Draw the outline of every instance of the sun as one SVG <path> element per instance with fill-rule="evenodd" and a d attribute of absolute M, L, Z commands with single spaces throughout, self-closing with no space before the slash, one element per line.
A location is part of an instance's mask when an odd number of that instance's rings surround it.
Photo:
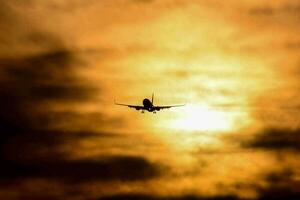
<path fill-rule="evenodd" d="M 235 125 L 235 119 L 229 114 L 224 111 L 220 110 L 214 110 L 202 105 L 186 105 L 181 111 L 174 119 L 170 121 L 170 127 L 177 130 L 194 131 L 208 131 L 212 132 L 229 131 L 233 129 Z"/>

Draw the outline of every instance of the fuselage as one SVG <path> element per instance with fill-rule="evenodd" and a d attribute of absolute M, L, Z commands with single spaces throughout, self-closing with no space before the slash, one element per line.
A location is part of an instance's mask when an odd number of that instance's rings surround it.
<path fill-rule="evenodd" d="M 150 112 L 154 111 L 152 102 L 148 99 L 146 97 L 143 101 L 143 105 L 146 110 Z"/>
<path fill-rule="evenodd" d="M 146 109 L 149 113 L 150 112 L 156 113 L 156 111 L 159 111 L 163 109 L 168 109 L 172 107 L 184 106 L 182 105 L 172 105 L 154 106 L 154 94 L 152 94 L 152 96 L 151 100 L 147 98 L 143 99 L 142 104 L 144 105 L 133 105 L 129 104 L 117 103 L 115 102 L 116 105 L 126 106 L 130 108 L 133 108 L 137 110 L 141 110 L 141 111 L 143 114 Z"/>

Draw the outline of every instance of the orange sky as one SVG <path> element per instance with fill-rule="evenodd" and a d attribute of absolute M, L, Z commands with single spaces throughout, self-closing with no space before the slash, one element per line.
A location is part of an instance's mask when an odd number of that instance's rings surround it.
<path fill-rule="evenodd" d="M 78 0 L 70 1 L 46 0 L 10 1 L 2 0 L 0 4 L 0 47 L 1 117 L 1 162 L 5 163 L 0 184 L 0 198 L 7 199 L 119 199 L 133 197 L 156 199 L 170 198 L 185 199 L 190 195 L 198 199 L 227 197 L 232 198 L 271 199 L 281 191 L 287 198 L 300 193 L 299 148 L 300 97 L 299 92 L 300 56 L 300 5 L 298 0 L 230 0 L 226 1 L 178 0 Z M 155 95 L 155 103 L 163 105 L 186 103 L 185 107 L 144 114 L 128 108 L 114 106 L 114 98 L 120 102 L 140 105 L 144 98 L 150 98 L 153 91 Z"/>

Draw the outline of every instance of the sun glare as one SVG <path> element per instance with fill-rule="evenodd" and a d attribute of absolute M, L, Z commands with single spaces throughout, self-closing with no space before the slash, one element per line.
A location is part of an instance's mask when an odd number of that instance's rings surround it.
<path fill-rule="evenodd" d="M 178 116 L 173 120 L 170 123 L 170 127 L 171 127 L 178 130 L 193 131 L 212 131 L 210 132 L 219 131 L 228 131 L 233 129 L 234 127 L 234 119 L 228 115 L 228 114 L 223 111 L 213 110 L 208 108 L 204 106 L 196 105 L 188 105 L 184 108 L 182 108 L 182 110 Z"/>

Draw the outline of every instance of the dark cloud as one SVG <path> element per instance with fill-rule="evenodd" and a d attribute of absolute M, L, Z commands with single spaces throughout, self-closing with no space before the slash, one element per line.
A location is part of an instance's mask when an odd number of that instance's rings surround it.
<path fill-rule="evenodd" d="M 300 15 L 299 16 L 300 8 L 300 4 L 298 3 L 296 4 L 286 4 L 282 6 L 281 10 L 286 11 L 284 12 L 294 13 L 298 15 L 299 17 Z"/>
<path fill-rule="evenodd" d="M 259 197 L 258 199 L 263 200 L 277 200 L 288 199 L 295 200 L 300 198 L 300 181 L 293 178 L 295 174 L 290 170 L 288 168 L 287 170 L 283 170 L 278 172 L 269 173 L 266 177 L 267 186 L 258 189 Z"/>
<path fill-rule="evenodd" d="M 29 94 L 33 94 L 33 98 L 37 98 L 40 100 L 54 100 L 63 101 L 61 100 L 70 101 L 74 101 L 85 100 L 92 96 L 96 93 L 96 89 L 94 88 L 89 87 L 85 85 L 77 84 L 64 84 L 66 85 L 60 84 L 46 84 L 44 85 L 39 85 L 31 87 L 29 91 L 28 90 Z"/>
<path fill-rule="evenodd" d="M 52 111 L 58 105 L 63 108 L 71 104 L 80 104 L 94 101 L 101 92 L 100 88 L 81 77 L 77 72 L 86 65 L 80 53 L 64 47 L 60 40 L 48 35 L 39 33 L 39 37 L 26 40 L 40 46 L 45 44 L 47 50 L 28 56 L 0 57 L 0 131 L 0 157 L 1 169 L 0 176 L 6 180 L 13 178 L 33 178 L 37 177 L 65 181 L 73 181 L 112 180 L 136 180 L 144 175 L 145 179 L 155 175 L 157 170 L 154 165 L 143 158 L 135 157 L 110 157 L 97 160 L 84 160 L 72 161 L 68 160 L 68 153 L 62 150 L 62 145 L 71 144 L 80 137 L 87 138 L 91 135 L 88 131 L 95 127 L 119 125 L 121 121 L 104 116 L 101 111 L 92 113 L 83 113 L 70 109 L 66 111 Z M 130 164 L 135 165 L 142 171 L 136 171 Z M 78 129 L 85 130 L 87 134 L 81 133 Z M 103 134 L 97 133 L 98 137 Z"/>
<path fill-rule="evenodd" d="M 98 181 L 126 181 L 147 180 L 160 175 L 162 167 L 158 164 L 149 162 L 148 160 L 142 157 L 128 156 L 106 156 L 104 157 L 96 158 L 93 160 L 73 160 L 61 159 L 61 157 L 55 158 L 57 159 L 35 160 L 31 163 L 23 163 L 25 164 L 10 162 L 2 163 L 1 177 L 4 179 L 37 178 L 44 178 L 48 180 L 54 180 L 63 182 L 81 184 L 79 183 Z"/>
<path fill-rule="evenodd" d="M 37 123 L 38 119 L 32 119 L 36 116 L 48 116 L 49 105 L 51 108 L 51 103 L 56 103 L 64 104 L 74 102 L 83 102 L 91 100 L 97 95 L 94 94 L 99 94 L 100 90 L 87 81 L 82 79 L 76 75 L 75 71 L 84 66 L 84 62 L 75 54 L 71 51 L 60 49 L 58 50 L 34 56 L 18 58 L 1 58 L 0 61 L 1 68 L 0 73 L 0 81 L 1 85 L 0 92 L 0 114 L 1 122 L 6 124 L 1 127 L 8 126 L 8 124 L 27 129 Z"/>
<path fill-rule="evenodd" d="M 18 132 L 17 134 L 13 134 L 5 140 L 5 144 L 3 146 L 2 159 L 7 160 L 13 162 L 21 163 L 25 163 L 44 162 L 48 160 L 65 159 L 66 156 L 67 158 L 70 153 L 63 150 L 62 146 L 66 144 L 71 145 L 75 144 L 79 141 L 83 139 L 100 139 L 114 137 L 121 137 L 121 135 L 108 132 L 107 133 L 101 132 L 79 131 L 61 131 L 63 130 L 55 131 L 51 130 L 47 131 L 43 130 L 44 131 L 34 131 L 22 133 L 23 132 Z"/>
<path fill-rule="evenodd" d="M 132 2 L 139 3 L 151 3 L 155 1 L 156 0 L 131 0 Z"/>
<path fill-rule="evenodd" d="M 23 35 L 23 36 L 20 40 L 20 42 L 25 44 L 29 46 L 34 46 L 42 48 L 40 49 L 52 50 L 54 51 L 66 49 L 66 44 L 58 37 L 54 34 L 50 33 L 45 34 L 44 32 L 40 31 L 32 31 L 28 33 Z"/>
<path fill-rule="evenodd" d="M 45 99 L 41 94 L 37 94 L 34 90 L 35 87 L 42 87 L 46 81 L 48 85 L 53 84 L 57 85 L 67 79 L 72 79 L 66 77 L 67 72 L 66 67 L 69 67 L 70 59 L 70 53 L 67 51 L 58 51 L 31 57 L 19 58 L 0 58 L 0 63 L 1 67 L 0 72 L 0 129 L 1 133 L 0 137 L 1 141 L 0 147 L 5 144 L 7 139 L 12 138 L 18 135 L 30 132 L 36 129 L 36 124 L 39 124 L 38 119 L 34 118 L 34 116 L 37 112 L 37 107 L 43 104 L 41 100 Z M 47 115 L 46 108 L 45 111 L 40 113 L 42 115 Z M 44 123 L 43 126 L 47 126 Z"/>
<path fill-rule="evenodd" d="M 1 27 L 6 23 L 9 18 L 9 14 L 11 11 L 8 5 L 7 6 L 7 2 L 3 0 L 0 0 L 0 27 Z"/>
<path fill-rule="evenodd" d="M 289 41 L 291 42 L 287 42 L 285 45 L 286 48 L 290 50 L 300 50 L 300 41 Z"/>
<path fill-rule="evenodd" d="M 41 27 L 35 27 L 30 21 L 29 23 L 28 17 L 24 16 L 24 10 L 14 6 L 13 1 L 1 0 L 0 3 L 0 55 L 1 59 L 4 55 L 15 56 L 18 54 L 26 54 L 32 52 L 30 51 L 35 51 L 36 47 L 29 44 L 27 40 L 23 39 L 29 34 L 35 31 Z M 31 24 L 29 27 L 28 24 Z"/>
<path fill-rule="evenodd" d="M 129 200 L 127 199 L 134 200 L 237 200 L 238 198 L 237 196 L 231 195 L 225 196 L 227 195 L 221 196 L 212 196 L 204 197 L 196 195 L 192 195 L 176 196 L 159 196 L 143 194 L 118 194 L 120 195 L 109 196 L 100 198 L 97 200 Z"/>
<path fill-rule="evenodd" d="M 80 139 L 88 139 L 91 137 L 111 137 L 116 135 L 110 132 L 106 133 L 100 132 L 94 132 L 93 127 L 119 127 L 123 124 L 121 120 L 108 117 L 100 113 L 87 113 L 79 114 L 75 112 L 48 112 L 46 113 L 41 113 L 33 115 L 28 115 L 29 119 L 25 119 L 25 116 L 19 116 L 22 121 L 14 120 L 0 121 L 0 128 L 1 132 L 0 137 L 0 159 L 7 159 L 19 162 L 32 162 L 32 160 L 43 160 L 55 157 L 59 158 L 66 155 L 61 150 L 61 145 L 69 145 L 75 143 Z"/>
<path fill-rule="evenodd" d="M 263 7 L 259 7 L 253 8 L 248 12 L 252 15 L 270 15 L 274 14 L 275 10 L 274 12 L 274 8 L 267 6 Z"/>
<path fill-rule="evenodd" d="M 145 180 L 159 176 L 162 168 L 159 164 L 153 163 L 142 157 L 128 156 L 108 156 L 95 158 L 92 160 L 87 159 L 83 160 L 69 160 L 70 151 L 63 149 L 64 145 L 75 145 L 82 140 L 92 140 L 96 139 L 100 142 L 102 138 L 111 137 L 122 137 L 122 135 L 111 133 L 88 132 L 48 131 L 31 131 L 28 133 L 23 130 L 20 132 L 12 133 L 5 138 L 1 137 L 1 150 L 0 159 L 1 167 L 0 176 L 4 184 L 9 180 L 15 180 L 19 181 L 28 179 L 39 178 L 69 183 L 75 183 L 79 184 L 84 182 L 97 181 L 112 181 L 117 180 L 128 181 L 132 181 L 140 179 Z"/>
<path fill-rule="evenodd" d="M 25 0 L 21 1 L 17 0 L 11 0 L 9 4 L 13 7 L 32 8 L 32 9 L 40 7 L 50 9 L 56 10 L 68 11 L 75 11 L 75 10 L 84 8 L 88 6 L 94 5 L 97 1 L 95 0 L 74 0 L 70 2 L 68 1 L 61 1 L 63 2 L 57 1 L 49 1 L 29 0 Z"/>
<path fill-rule="evenodd" d="M 286 129 L 278 129 L 274 128 L 272 129 L 268 129 L 259 133 L 252 139 L 243 143 L 243 146 L 249 148 L 258 148 L 274 150 L 291 150 L 300 151 L 300 130 L 298 129 L 294 130 Z"/>
<path fill-rule="evenodd" d="M 286 3 L 276 7 L 274 6 L 268 6 L 268 5 L 256 7 L 250 9 L 249 12 L 252 15 L 264 15 L 269 16 L 277 14 L 283 14 L 294 15 L 299 16 L 300 4 L 290 4 Z"/>
<path fill-rule="evenodd" d="M 5 0 L 0 0 L 0 53 L 2 53 L 5 49 L 5 47 L 7 52 L 10 42 L 8 41 L 10 40 L 8 36 L 12 36 L 14 30 L 17 25 L 18 27 L 18 21 L 17 17 L 14 12 L 10 7 Z M 14 26 L 13 26 L 10 24 L 14 24 Z"/>
<path fill-rule="evenodd" d="M 120 116 L 118 119 L 117 117 L 113 118 L 106 115 L 100 112 L 93 112 L 79 113 L 74 111 L 56 112 L 48 112 L 46 115 L 42 114 L 37 114 L 35 117 L 39 119 L 38 122 L 41 124 L 48 125 L 43 127 L 54 130 L 67 130 L 76 131 L 81 130 L 90 131 L 94 131 L 95 128 L 100 127 L 104 128 L 109 127 L 119 128 L 124 125 L 123 121 Z M 40 129 L 39 123 L 35 126 Z"/>

